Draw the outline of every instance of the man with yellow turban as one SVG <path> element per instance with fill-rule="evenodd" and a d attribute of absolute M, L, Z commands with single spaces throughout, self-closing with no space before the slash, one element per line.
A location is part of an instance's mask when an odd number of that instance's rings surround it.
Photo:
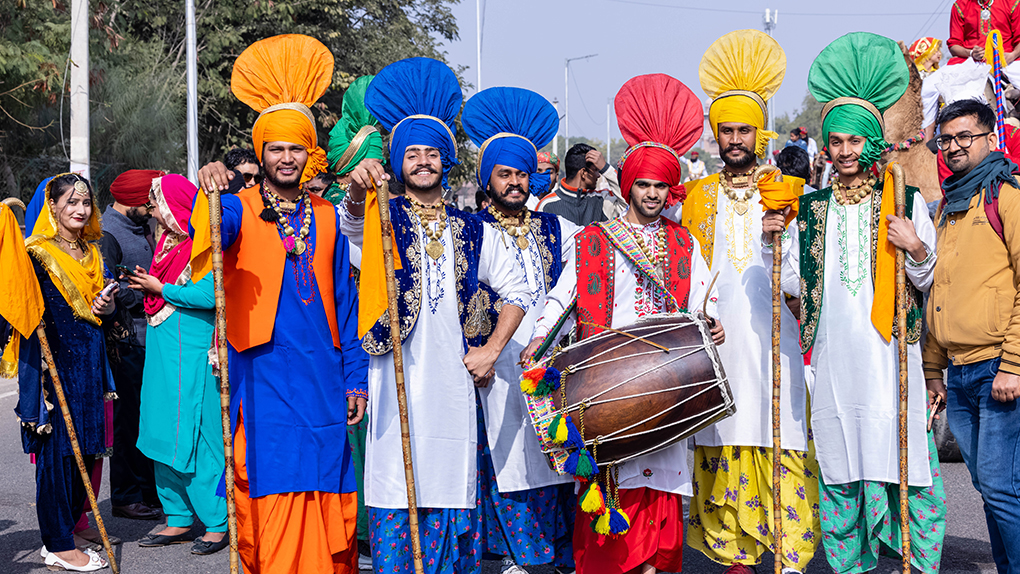
<path fill-rule="evenodd" d="M 320 42 L 303 35 L 282 35 L 255 42 L 240 55 L 234 65 L 231 86 L 234 95 L 260 113 L 252 130 L 254 147 L 266 173 L 262 184 L 222 198 L 222 233 L 231 395 L 231 421 L 234 432 L 234 471 L 240 554 L 245 573 L 310 572 L 352 573 L 357 571 L 356 529 L 357 509 L 355 476 L 346 428 L 360 421 L 366 408 L 368 359 L 357 338 L 357 289 L 350 270 L 350 245 L 341 232 L 334 205 L 303 190 L 301 184 L 326 168 L 326 154 L 316 144 L 315 122 L 310 107 L 331 86 L 334 58 Z M 206 196 L 199 193 L 192 216 L 194 232 L 192 279 L 197 282 L 209 269 L 209 222 Z M 198 176 L 203 189 L 224 188 L 231 176 L 221 162 L 205 166 Z"/>
<path fill-rule="evenodd" d="M 694 495 L 691 504 L 687 543 L 734 573 L 748 572 L 775 543 L 771 526 L 773 460 L 771 414 L 771 349 L 772 301 L 767 258 L 762 257 L 760 216 L 755 215 L 760 192 L 768 186 L 783 186 L 798 194 L 804 182 L 786 177 L 786 183 L 758 180 L 756 158 L 763 158 L 769 141 L 777 135 L 767 130 L 767 102 L 779 88 L 785 74 L 786 56 L 776 40 L 757 30 L 740 30 L 724 35 L 708 48 L 698 70 L 703 89 L 712 99 L 708 117 L 718 142 L 723 166 L 722 172 L 687 184 L 689 196 L 674 216 L 698 238 L 704 258 L 718 278 L 720 320 L 728 327 L 729 343 L 718 348 L 740 415 L 720 421 L 695 435 Z M 797 320 L 785 304 L 781 309 L 781 391 L 782 503 L 792 510 L 784 516 L 784 563 L 790 571 L 802 572 L 814 554 L 818 536 L 818 516 L 811 506 L 817 503 L 816 464 L 810 446 L 805 418 L 806 400 L 803 366 L 796 339 Z"/>
<path fill-rule="evenodd" d="M 920 192 L 908 186 L 905 218 L 896 218 L 891 176 L 886 175 L 883 185 L 874 167 L 885 147 L 883 112 L 900 99 L 909 84 L 909 72 L 897 42 L 871 33 L 857 32 L 838 38 L 821 52 L 810 68 L 808 82 L 810 93 L 822 104 L 822 136 L 839 176 L 832 186 L 803 196 L 784 251 L 783 290 L 801 298 L 801 349 L 812 350 L 811 366 L 816 376 L 809 386 L 811 424 L 820 472 L 818 482 L 822 544 L 830 567 L 839 574 L 865 572 L 876 568 L 879 554 L 898 554 L 902 548 L 899 487 L 898 356 L 896 337 L 906 337 L 909 386 L 908 418 L 909 522 L 913 566 L 925 574 L 938 573 L 945 530 L 945 496 L 931 433 L 926 433 L 926 389 L 920 348 L 922 291 L 928 291 L 934 277 L 936 232 Z M 906 251 L 907 324 L 895 324 L 895 248 Z M 764 217 L 762 241 L 769 242 L 772 233 L 785 230 L 788 214 L 769 210 Z"/>

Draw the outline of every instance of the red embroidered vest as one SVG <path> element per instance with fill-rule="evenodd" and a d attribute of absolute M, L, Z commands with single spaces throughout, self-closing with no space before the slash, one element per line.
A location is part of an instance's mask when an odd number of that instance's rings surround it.
<path fill-rule="evenodd" d="M 575 241 L 576 248 L 578 336 L 583 339 L 598 333 L 604 329 L 581 323 L 585 322 L 608 327 L 612 326 L 615 268 L 614 243 L 600 223 L 586 226 Z M 686 228 L 666 218 L 661 218 L 666 230 L 668 254 L 665 264 L 666 288 L 680 306 L 676 311 L 687 310 L 690 288 L 691 262 L 693 246 L 692 236 Z"/>

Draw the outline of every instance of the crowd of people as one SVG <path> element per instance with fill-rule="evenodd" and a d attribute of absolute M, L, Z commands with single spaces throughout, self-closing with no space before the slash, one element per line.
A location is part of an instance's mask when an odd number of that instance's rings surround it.
<path fill-rule="evenodd" d="M 556 135 L 560 117 L 545 98 L 525 88 L 488 87 L 466 101 L 452 69 L 428 57 L 400 60 L 349 85 L 325 152 L 318 144 L 312 107 L 333 82 L 333 56 L 307 35 L 282 35 L 255 42 L 235 61 L 231 90 L 257 113 L 250 149 L 236 149 L 200 170 L 197 184 L 163 171 L 129 170 L 110 185 L 114 201 L 100 216 L 92 183 L 77 174 L 60 174 L 41 183 L 27 209 L 23 244 L 9 208 L 0 203 L 0 264 L 38 280 L 46 337 L 4 315 L 0 374 L 18 377 L 21 438 L 35 465 L 41 554 L 51 569 L 92 572 L 106 567 L 67 429 L 45 367 L 51 354 L 67 399 L 80 452 L 96 486 L 109 448 L 112 512 L 119 517 L 167 521 L 137 543 L 150 548 L 190 542 L 193 554 L 215 554 L 229 545 L 218 377 L 228 369 L 238 550 L 245 573 L 414 571 L 394 346 L 400 346 L 423 564 L 427 573 L 480 573 L 482 559 L 500 560 L 503 574 L 547 564 L 562 574 L 682 572 L 685 544 L 736 574 L 748 574 L 775 548 L 773 500 L 780 496 L 783 573 L 799 573 L 819 554 L 839 574 L 875 570 L 880 555 L 899 555 L 906 520 L 914 569 L 938 573 L 946 535 L 946 498 L 930 419 L 946 416 L 983 503 L 998 573 L 1020 573 L 1020 408 L 1020 213 L 1017 165 L 1004 153 L 994 109 L 972 97 L 943 103 L 929 135 L 948 174 L 934 221 L 920 192 L 908 183 L 904 216 L 896 216 L 892 176 L 880 167 L 887 148 L 883 113 L 907 91 L 911 71 L 896 41 L 863 31 L 839 37 L 818 54 L 808 73 L 809 92 L 823 105 L 820 140 L 832 164 L 832 180 L 807 188 L 818 146 L 803 127 L 794 129 L 771 169 L 761 170 L 771 140 L 767 104 L 786 76 L 784 49 L 765 33 L 742 29 L 719 38 L 705 51 L 698 74 L 722 168 L 711 174 L 692 150 L 704 130 L 703 104 L 688 85 L 663 73 L 636 76 L 615 95 L 616 116 L 628 149 L 615 167 L 590 145 L 576 144 L 561 159 L 544 149 Z M 736 412 L 687 438 L 611 468 L 576 443 L 575 458 L 590 457 L 593 469 L 555 473 L 531 423 L 524 381 L 548 339 L 578 341 L 649 318 L 699 312 L 725 371 Z M 456 117 L 478 150 L 476 212 L 466 213 L 444 202 L 457 152 Z M 781 244 L 780 395 L 780 459 L 772 449 L 773 255 Z M 399 337 L 391 336 L 378 189 L 389 185 Z M 900 512 L 899 338 L 907 341 L 907 517 Z M 213 284 L 210 189 L 221 193 L 223 294 Z M 896 320 L 896 250 L 905 253 L 907 322 Z M 225 302 L 228 365 L 217 354 L 214 312 L 220 294 Z M 929 41 L 910 54 L 927 72 L 938 66 Z M 976 41 L 949 41 L 954 57 L 977 57 Z M 971 3 L 953 5 L 967 39 Z"/>

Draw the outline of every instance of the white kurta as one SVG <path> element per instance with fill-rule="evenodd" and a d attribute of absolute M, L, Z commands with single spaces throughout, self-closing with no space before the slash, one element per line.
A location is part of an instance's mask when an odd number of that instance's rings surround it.
<path fill-rule="evenodd" d="M 699 446 L 772 446 L 771 406 L 772 402 L 772 296 L 771 289 L 772 253 L 763 253 L 760 240 L 762 232 L 761 211 L 757 194 L 750 199 L 747 211 L 742 216 L 734 210 L 734 202 L 716 186 L 718 211 L 715 221 L 714 245 L 711 272 L 717 279 L 719 317 L 726 331 L 726 343 L 717 349 L 732 391 L 737 413 L 696 434 L 695 441 Z M 801 451 L 807 451 L 807 420 L 803 357 L 800 351 L 798 322 L 785 303 L 781 308 L 781 410 L 782 448 Z M 789 258 L 791 241 L 785 240 L 783 256 Z M 679 222 L 681 215 L 677 212 L 675 221 Z"/>
<path fill-rule="evenodd" d="M 852 483 L 862 480 L 899 483 L 898 376 L 897 339 L 885 342 L 871 322 L 871 309 L 874 296 L 871 256 L 871 231 L 872 203 L 870 199 L 847 207 L 830 200 L 826 222 L 823 301 L 812 354 L 815 378 L 809 389 L 811 400 L 811 420 L 817 456 L 823 480 L 829 485 Z M 919 343 L 908 345 L 908 411 L 909 485 L 926 487 L 932 484 L 925 431 L 927 397 Z M 925 293 L 932 284 L 935 259 L 936 232 L 921 194 L 916 193 L 914 199 L 912 222 L 930 257 L 918 265 L 907 256 L 906 274 L 909 281 Z M 790 228 L 794 243 L 789 264 L 784 266 L 784 290 L 799 295 L 799 237 L 793 224 Z"/>
<path fill-rule="evenodd" d="M 479 389 L 485 416 L 485 425 L 499 492 L 514 492 L 570 482 L 574 479 L 568 475 L 559 475 L 550 468 L 547 455 L 542 453 L 539 440 L 534 430 L 519 383 L 522 367 L 518 365 L 520 353 L 528 346 L 535 323 L 540 315 L 546 299 L 546 280 L 541 251 L 533 231 L 528 234 L 528 249 L 522 250 L 517 246 L 515 238 L 507 235 L 498 224 L 485 224 L 495 230 L 500 238 L 494 243 L 523 270 L 531 293 L 536 302 L 527 312 L 515 334 L 502 352 L 495 365 L 495 377 L 487 387 Z M 564 265 L 562 278 L 574 256 L 574 236 L 581 228 L 560 217 L 561 239 L 557 250 L 549 255 L 561 258 Z"/>
<path fill-rule="evenodd" d="M 687 441 L 683 440 L 658 452 L 636 458 L 619 465 L 619 487 L 624 489 L 649 488 L 656 490 L 687 495 L 692 495 L 691 478 L 687 464 Z M 665 310 L 665 300 L 648 301 L 648 297 L 638 297 L 637 288 L 642 278 L 638 269 L 618 250 L 614 250 L 615 273 L 613 310 L 611 327 L 618 328 L 634 324 L 651 305 L 650 315 Z M 545 337 L 576 295 L 577 275 L 575 265 L 572 261 L 564 270 L 560 280 L 548 295 L 544 311 L 537 323 L 533 337 Z M 689 307 L 700 309 L 712 278 L 703 258 L 697 240 L 692 237 L 694 243 L 691 260 Z M 642 235 L 647 245 L 656 243 L 656 231 L 661 222 L 647 226 L 630 224 L 634 232 Z M 715 306 L 717 292 L 714 287 L 706 310 L 711 317 L 718 317 Z M 575 325 L 576 313 L 572 313 L 562 327 L 561 335 L 569 332 Z M 646 289 L 645 294 L 655 291 Z"/>
<path fill-rule="evenodd" d="M 462 328 L 459 317 L 454 264 L 452 227 L 448 224 L 441 237 L 445 250 L 436 262 L 421 248 L 421 309 L 415 326 L 402 345 L 412 452 L 414 456 L 418 506 L 428 508 L 474 508 L 477 494 L 477 411 L 473 378 L 462 363 L 465 352 Z M 369 420 L 365 466 L 365 505 L 378 508 L 407 508 L 407 500 L 392 354 L 371 357 L 368 374 L 369 400 Z M 491 286 L 505 303 L 527 309 L 532 303 L 526 281 L 516 264 L 499 245 L 500 237 L 488 226 L 483 226 L 484 232 L 478 271 L 479 280 Z M 360 247 L 363 233 L 363 218 L 355 218 L 341 209 L 341 231 Z M 429 241 L 418 224 L 416 228 L 422 247 Z"/>

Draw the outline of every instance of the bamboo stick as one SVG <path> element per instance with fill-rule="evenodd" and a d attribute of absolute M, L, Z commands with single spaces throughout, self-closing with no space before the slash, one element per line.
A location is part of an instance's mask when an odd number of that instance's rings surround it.
<path fill-rule="evenodd" d="M 907 345 L 906 334 L 907 328 L 905 254 L 902 249 L 896 248 L 896 317 L 898 328 L 897 338 L 899 371 L 899 487 L 902 567 L 903 574 L 911 574 L 911 552 L 908 480 L 908 396 Z M 897 218 L 905 218 L 905 183 L 902 169 L 899 164 L 894 163 L 889 167 L 893 178 Z"/>
<path fill-rule="evenodd" d="M 71 416 L 70 410 L 64 393 L 45 331 L 44 324 L 40 323 L 36 330 L 42 352 L 61 410 L 68 436 L 86 491 L 103 544 L 106 551 L 111 569 L 114 574 L 119 574 L 119 569 L 100 512 L 89 474 L 84 462 Z"/>
<path fill-rule="evenodd" d="M 238 574 L 239 568 L 237 519 L 234 486 L 234 463 L 232 439 L 232 430 L 230 422 L 230 390 L 226 330 L 225 299 L 221 231 L 222 213 L 219 189 L 212 189 L 208 193 L 210 216 L 212 272 L 214 281 L 215 303 L 216 344 L 218 353 L 220 388 L 221 418 L 225 463 L 225 487 L 228 515 L 228 527 L 230 548 L 229 561 L 231 574 Z"/>
<path fill-rule="evenodd" d="M 415 574 L 424 574 L 419 530 L 415 483 L 413 465 L 403 364 L 402 349 L 397 301 L 398 295 L 395 274 L 393 235 L 392 223 L 390 219 L 388 185 L 384 180 L 377 189 L 373 180 L 373 187 L 376 191 L 379 206 L 389 317 L 399 417 L 409 516 L 408 522 L 410 531 Z"/>

